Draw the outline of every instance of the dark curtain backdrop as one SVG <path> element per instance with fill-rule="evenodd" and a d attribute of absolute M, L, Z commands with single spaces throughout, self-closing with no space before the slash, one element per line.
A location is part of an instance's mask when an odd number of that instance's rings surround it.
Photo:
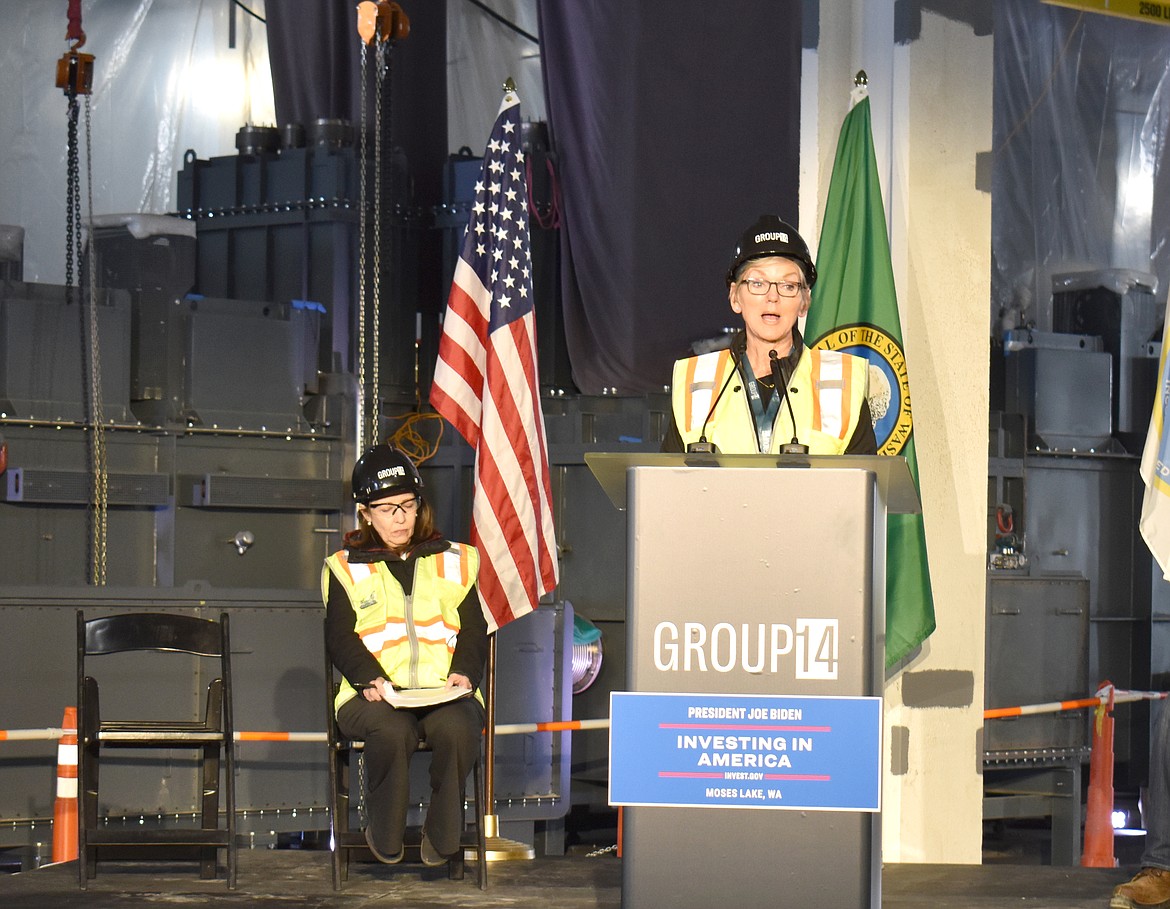
<path fill-rule="evenodd" d="M 724 277 L 737 237 L 760 213 L 775 212 L 795 224 L 797 217 L 801 57 L 801 0 L 737 0 L 726 4 L 681 0 L 667 4 L 596 0 L 590 3 L 538 0 L 547 111 L 562 186 L 562 283 L 565 330 L 574 383 L 583 393 L 661 391 L 670 381 L 671 364 L 696 342 L 739 322 L 728 306 Z"/>
<path fill-rule="evenodd" d="M 289 123 L 308 124 L 319 118 L 344 119 L 360 125 L 360 70 L 361 42 L 356 29 L 356 3 L 349 0 L 275 0 L 266 5 L 267 28 L 276 113 L 279 127 Z M 448 154 L 446 80 L 446 0 L 398 0 L 412 24 L 409 36 L 396 44 L 391 53 L 390 132 L 395 146 L 401 148 L 408 162 L 415 204 L 432 205 L 440 201 L 443 169 Z M 376 66 L 373 48 L 369 52 L 369 68 Z M 368 87 L 368 101 L 373 105 L 374 85 Z"/>
<path fill-rule="evenodd" d="M 319 118 L 346 119 L 356 124 L 359 120 L 360 89 L 359 76 L 360 40 L 356 31 L 355 3 L 329 2 L 325 0 L 277 0 L 266 5 L 267 30 L 276 115 L 279 125 L 294 123 L 307 124 Z"/>

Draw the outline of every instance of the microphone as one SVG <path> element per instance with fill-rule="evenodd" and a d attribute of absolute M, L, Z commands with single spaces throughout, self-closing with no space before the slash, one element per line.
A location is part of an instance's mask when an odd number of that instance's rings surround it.
<path fill-rule="evenodd" d="M 733 350 L 731 354 L 734 366 L 713 402 L 703 423 L 699 440 L 686 446 L 686 453 L 704 453 L 713 454 L 718 453 L 717 448 L 712 442 L 708 442 L 705 433 L 710 420 L 718 403 L 730 382 L 738 373 L 738 359 Z"/>
<path fill-rule="evenodd" d="M 783 373 L 781 362 L 775 349 L 770 349 L 769 356 L 774 386 L 777 392 L 781 394 L 788 408 L 793 428 L 793 435 L 791 441 L 780 446 L 780 453 L 787 454 L 807 454 L 809 450 L 808 446 L 800 443 L 798 439 L 794 412 L 791 403 L 787 388 L 787 380 Z"/>

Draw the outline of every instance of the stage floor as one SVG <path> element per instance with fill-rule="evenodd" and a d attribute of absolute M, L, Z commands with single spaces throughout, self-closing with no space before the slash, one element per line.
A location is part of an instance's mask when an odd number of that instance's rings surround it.
<path fill-rule="evenodd" d="M 328 855 L 322 851 L 250 849 L 239 852 L 238 890 L 228 892 L 224 880 L 200 881 L 196 864 L 104 862 L 86 892 L 78 889 L 75 863 L 46 866 L 32 871 L 0 875 L 0 905 L 7 909 L 70 909 L 120 909 L 125 906 L 294 907 L 305 909 L 376 909 L 380 907 L 511 909 L 518 907 L 549 907 L 559 909 L 619 909 L 621 902 L 621 861 L 612 852 L 593 856 L 585 853 L 523 861 L 494 862 L 489 865 L 489 890 L 482 893 L 475 884 L 474 864 L 469 862 L 464 881 L 448 881 L 445 868 L 432 869 L 406 863 L 393 867 L 355 861 L 343 892 L 332 891 Z M 1030 909 L 1105 909 L 1113 887 L 1133 874 L 1137 868 L 1099 869 L 997 864 L 975 866 L 898 864 L 887 866 L 883 873 L 882 909 L 987 909 L 1018 906 Z M 728 905 L 744 905 L 745 900 L 729 892 Z"/>

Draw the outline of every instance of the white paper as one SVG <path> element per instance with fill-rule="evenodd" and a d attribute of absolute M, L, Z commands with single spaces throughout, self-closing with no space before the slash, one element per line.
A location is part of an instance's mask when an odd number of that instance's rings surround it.
<path fill-rule="evenodd" d="M 383 699 L 394 707 L 415 707 L 432 706 L 457 700 L 472 695 L 473 690 L 460 687 L 442 688 L 397 689 L 386 686 L 385 690 L 388 696 Z"/>

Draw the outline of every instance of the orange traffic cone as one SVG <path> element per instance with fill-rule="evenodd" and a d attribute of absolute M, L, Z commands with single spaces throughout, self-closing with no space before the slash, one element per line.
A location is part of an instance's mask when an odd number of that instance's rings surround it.
<path fill-rule="evenodd" d="M 1112 818 L 1114 794 L 1113 781 L 1114 757 L 1114 688 L 1107 680 L 1101 684 L 1100 689 L 1108 688 L 1108 700 L 1095 709 L 1094 727 L 1090 765 L 1090 776 L 1084 832 L 1084 847 L 1080 864 L 1085 867 L 1116 867 Z"/>
<path fill-rule="evenodd" d="M 78 856 L 78 760 L 77 707 L 66 707 L 62 723 L 62 734 L 59 740 L 56 796 L 54 808 L 52 858 L 53 863 L 75 860 Z"/>

